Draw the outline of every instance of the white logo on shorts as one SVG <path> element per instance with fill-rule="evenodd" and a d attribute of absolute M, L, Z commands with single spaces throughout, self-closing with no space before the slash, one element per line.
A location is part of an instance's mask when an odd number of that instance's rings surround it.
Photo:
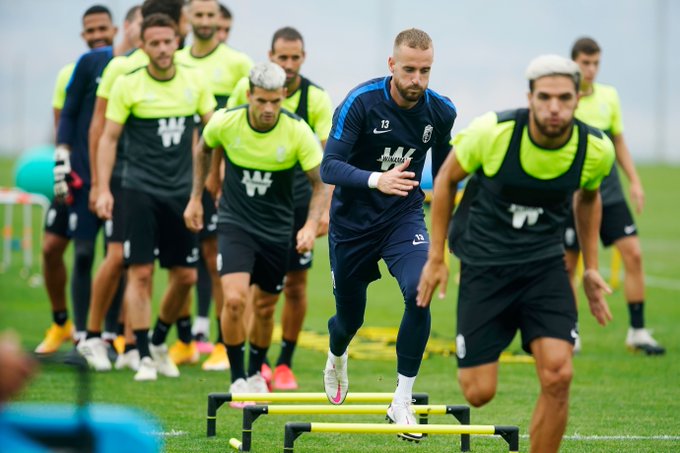
<path fill-rule="evenodd" d="M 69 228 L 71 231 L 75 231 L 77 227 L 78 221 L 78 217 L 76 213 L 71 213 L 69 217 Z"/>
<path fill-rule="evenodd" d="M 334 273 L 332 269 L 331 271 L 332 285 L 334 289 L 336 289 L 336 285 L 334 275 Z"/>
<path fill-rule="evenodd" d="M 185 261 L 189 264 L 196 263 L 199 259 L 199 253 L 198 248 L 194 247 L 196 248 L 192 248 L 191 255 L 187 256 Z"/>
<path fill-rule="evenodd" d="M 624 226 L 624 232 L 626 235 L 630 235 L 634 233 L 636 230 L 636 226 L 634 224 L 630 225 Z"/>
<path fill-rule="evenodd" d="M 47 226 L 52 226 L 56 218 L 57 213 L 55 209 L 49 209 L 47 215 L 47 217 L 46 222 Z"/>
<path fill-rule="evenodd" d="M 573 246 L 576 242 L 576 233 L 574 228 L 566 228 L 565 230 L 565 234 L 564 238 L 565 242 L 568 246 Z"/>
<path fill-rule="evenodd" d="M 216 260 L 216 266 L 218 271 L 221 271 L 223 266 L 223 259 L 221 254 L 218 254 Z"/>
<path fill-rule="evenodd" d="M 210 222 L 207 226 L 207 231 L 215 231 L 217 228 L 218 216 L 217 214 L 213 214 L 210 219 Z"/>
<path fill-rule="evenodd" d="M 571 337 L 576 340 L 579 336 L 578 331 L 577 333 L 576 329 L 572 328 L 570 332 Z"/>
<path fill-rule="evenodd" d="M 123 250 L 124 254 L 124 258 L 129 259 L 130 257 L 130 248 L 131 250 L 130 242 L 129 240 L 125 240 L 123 246 L 124 246 Z"/>
<path fill-rule="evenodd" d="M 299 264 L 304 266 L 311 262 L 312 258 L 313 258 L 312 251 L 308 251 L 301 255 L 299 259 Z"/>
<path fill-rule="evenodd" d="M 107 220 L 104 225 L 105 233 L 106 236 L 110 238 L 113 233 L 113 221 L 111 220 Z"/>
<path fill-rule="evenodd" d="M 466 346 L 464 337 L 460 334 L 459 333 L 456 337 L 456 352 L 457 356 L 459 359 L 463 359 L 466 355 Z"/>

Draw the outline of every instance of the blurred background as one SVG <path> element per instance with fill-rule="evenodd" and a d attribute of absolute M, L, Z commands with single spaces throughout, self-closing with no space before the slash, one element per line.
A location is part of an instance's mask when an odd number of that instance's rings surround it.
<path fill-rule="evenodd" d="M 592 36 L 603 49 L 599 82 L 613 85 L 618 89 L 622 104 L 625 137 L 637 162 L 680 164 L 680 136 L 673 131 L 680 122 L 680 19 L 680 0 L 573 0 L 569 2 L 554 0 L 422 0 L 417 2 L 400 0 L 346 0 L 339 2 L 312 0 L 224 0 L 234 16 L 229 45 L 252 56 L 256 62 L 266 59 L 272 34 L 279 27 L 289 25 L 298 28 L 305 38 L 307 57 L 302 73 L 328 90 L 336 106 L 348 90 L 364 80 L 387 74 L 387 62 L 395 35 L 404 28 L 420 27 L 432 36 L 435 48 L 435 59 L 430 87 L 452 98 L 460 114 L 453 132 L 461 130 L 476 116 L 490 110 L 501 110 L 525 105 L 527 86 L 523 76 L 528 62 L 541 53 L 558 53 L 567 56 L 575 39 L 584 35 Z M 0 155 L 16 155 L 26 148 L 51 142 L 53 134 L 51 100 L 54 82 L 59 69 L 87 50 L 80 37 L 82 12 L 92 4 L 101 3 L 112 9 L 115 23 L 119 26 L 127 9 L 142 0 L 0 0 L 0 89 Z"/>

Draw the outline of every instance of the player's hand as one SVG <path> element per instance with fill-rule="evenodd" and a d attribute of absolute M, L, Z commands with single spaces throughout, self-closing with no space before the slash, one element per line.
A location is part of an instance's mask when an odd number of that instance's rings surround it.
<path fill-rule="evenodd" d="M 316 238 L 324 236 L 328 234 L 329 224 L 329 212 L 327 209 L 322 215 L 318 223 L 318 225 L 316 233 Z"/>
<path fill-rule="evenodd" d="M 635 183 L 631 183 L 630 188 L 630 198 L 635 208 L 636 214 L 641 214 L 644 206 L 644 191 L 641 183 L 637 182 Z"/>
<path fill-rule="evenodd" d="M 110 220 L 112 216 L 114 201 L 113 197 L 109 189 L 102 189 L 97 199 L 96 204 L 96 213 L 99 218 L 106 220 Z"/>
<path fill-rule="evenodd" d="M 88 203 L 88 209 L 96 215 L 97 213 L 96 205 L 99 194 L 99 190 L 97 184 L 93 184 L 90 189 Z"/>
<path fill-rule="evenodd" d="M 411 159 L 407 159 L 406 161 L 386 172 L 382 173 L 377 183 L 377 189 L 386 194 L 389 195 L 407 196 L 410 191 L 419 185 L 418 181 L 414 180 L 415 176 L 415 172 L 405 171 L 405 170 L 410 164 Z"/>
<path fill-rule="evenodd" d="M 612 291 L 596 269 L 586 269 L 583 275 L 583 285 L 586 296 L 588 300 L 591 313 L 597 319 L 598 323 L 604 326 L 613 319 L 610 309 L 604 297 L 604 294 L 611 294 Z"/>
<path fill-rule="evenodd" d="M 191 197 L 183 214 L 186 226 L 191 231 L 195 233 L 200 232 L 203 228 L 203 208 L 202 203 L 200 198 Z"/>
<path fill-rule="evenodd" d="M 420 280 L 417 289 L 418 293 L 416 299 L 418 307 L 428 307 L 435 291 L 439 286 L 439 299 L 444 299 L 446 293 L 449 275 L 449 268 L 443 260 L 434 260 L 429 257 L 421 273 Z"/>
<path fill-rule="evenodd" d="M 55 150 L 54 157 L 55 164 L 53 169 L 54 181 L 54 186 L 53 186 L 55 198 L 60 202 L 64 202 L 69 193 L 69 188 L 67 180 L 67 176 L 71 173 L 70 158 L 70 152 L 68 148 L 64 146 L 57 146 Z"/>
<path fill-rule="evenodd" d="M 316 237 L 316 233 L 318 228 L 318 222 L 310 220 L 308 220 L 302 228 L 297 232 L 296 239 L 296 249 L 298 253 L 302 254 L 308 252 L 312 250 L 314 245 L 314 241 Z"/>

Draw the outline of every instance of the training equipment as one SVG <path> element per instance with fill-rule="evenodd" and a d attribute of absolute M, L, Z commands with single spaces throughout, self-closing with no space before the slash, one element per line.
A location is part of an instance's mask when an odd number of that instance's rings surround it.
<path fill-rule="evenodd" d="M 230 439 L 230 445 L 240 451 L 251 451 L 252 445 L 253 423 L 260 417 L 266 415 L 290 415 L 294 414 L 301 415 L 321 414 L 330 415 L 385 414 L 385 405 L 344 405 L 340 406 L 330 405 L 251 405 L 243 408 L 243 421 L 242 442 L 234 438 Z M 436 405 L 415 405 L 413 410 L 427 421 L 428 415 L 443 415 L 448 414 L 453 415 L 462 425 L 468 425 L 470 421 L 470 408 L 466 406 Z M 466 452 L 470 450 L 469 434 L 461 434 L 461 451 Z"/>
<path fill-rule="evenodd" d="M 217 410 L 226 402 L 241 402 L 262 403 L 267 402 L 286 403 L 323 403 L 327 402 L 327 397 L 325 393 L 244 393 L 234 392 L 232 393 L 211 393 L 208 395 L 207 416 L 207 437 L 212 437 L 216 435 L 216 418 Z M 394 393 L 348 393 L 345 401 L 349 403 L 388 403 L 392 401 Z M 414 393 L 412 396 L 414 404 L 419 405 L 428 404 L 429 398 L 428 393 Z M 426 423 L 427 417 L 422 417 L 420 423 Z M 237 381 L 232 383 L 230 389 L 233 389 Z"/>
<path fill-rule="evenodd" d="M 407 431 L 412 427 L 408 425 L 399 425 L 348 423 L 312 423 L 290 422 L 285 425 L 284 452 L 294 452 L 294 441 L 302 434 L 306 432 L 361 433 L 377 434 L 382 433 L 392 433 L 396 434 Z M 469 425 L 422 425 L 418 428 L 422 433 L 433 434 L 456 434 L 497 435 L 502 437 L 508 444 L 510 453 L 519 453 L 519 428 L 515 426 Z"/>

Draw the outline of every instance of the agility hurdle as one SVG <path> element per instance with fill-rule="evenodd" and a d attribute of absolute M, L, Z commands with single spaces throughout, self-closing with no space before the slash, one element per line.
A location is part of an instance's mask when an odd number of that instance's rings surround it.
<path fill-rule="evenodd" d="M 328 402 L 328 398 L 325 393 L 302 393 L 288 392 L 286 393 L 241 393 L 237 394 L 225 393 L 211 393 L 208 395 L 207 416 L 207 437 L 212 437 L 216 435 L 216 419 L 217 410 L 226 402 L 236 401 L 241 402 L 267 403 L 271 402 L 282 403 L 321 403 Z M 357 393 L 349 392 L 344 402 L 351 403 L 391 403 L 394 393 Z M 426 393 L 414 393 L 412 397 L 415 405 L 425 405 L 429 403 L 429 395 Z M 427 415 L 421 415 L 420 419 L 420 423 L 427 424 Z"/>
<path fill-rule="evenodd" d="M 284 448 L 284 453 L 294 453 L 294 442 L 302 434 L 306 432 L 351 433 L 377 434 L 384 433 L 391 433 L 395 434 L 414 431 L 426 434 L 456 434 L 497 435 L 502 437 L 507 442 L 510 453 L 519 453 L 519 428 L 515 426 L 471 425 L 421 425 L 414 429 L 414 425 L 379 424 L 345 423 L 312 423 L 290 422 L 285 425 Z"/>
<path fill-rule="evenodd" d="M 241 441 L 235 438 L 230 439 L 229 444 L 238 451 L 250 451 L 252 446 L 253 423 L 262 415 L 302 415 L 343 415 L 386 414 L 386 407 L 382 405 L 342 405 L 338 406 L 330 405 L 254 405 L 243 407 L 243 428 Z M 414 405 L 413 408 L 415 413 L 421 416 L 452 414 L 462 425 L 470 425 L 470 407 L 462 405 Z M 470 452 L 470 434 L 461 434 L 461 452 Z"/>

